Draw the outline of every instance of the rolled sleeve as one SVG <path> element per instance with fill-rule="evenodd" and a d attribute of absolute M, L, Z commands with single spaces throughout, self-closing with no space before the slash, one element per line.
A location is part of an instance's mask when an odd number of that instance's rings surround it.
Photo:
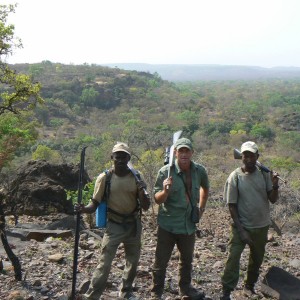
<path fill-rule="evenodd" d="M 93 195 L 93 199 L 100 203 L 103 198 L 104 194 L 105 186 L 106 176 L 105 172 L 102 172 L 97 178 L 95 183 Z"/>

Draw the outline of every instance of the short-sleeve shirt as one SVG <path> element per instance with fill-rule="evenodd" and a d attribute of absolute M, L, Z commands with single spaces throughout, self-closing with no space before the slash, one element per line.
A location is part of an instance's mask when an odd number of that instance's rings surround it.
<path fill-rule="evenodd" d="M 121 177 L 116 175 L 113 171 L 111 176 L 110 185 L 110 191 L 109 195 L 108 207 L 117 212 L 121 214 L 130 214 L 137 208 L 138 190 L 136 182 L 134 176 L 131 172 L 126 175 Z M 97 177 L 94 188 L 93 199 L 100 203 L 103 198 L 105 187 L 106 175 L 104 171 Z"/>
<path fill-rule="evenodd" d="M 177 234 L 191 234 L 195 232 L 196 226 L 191 219 L 191 211 L 192 207 L 186 193 L 185 186 L 183 180 L 186 180 L 185 175 L 180 169 L 176 160 L 171 169 L 171 175 L 173 179 L 173 183 L 170 189 L 168 197 L 165 202 L 159 205 L 158 216 L 157 220 L 160 227 L 167 231 Z M 191 175 L 192 181 L 191 200 L 194 206 L 199 203 L 200 193 L 200 187 L 209 189 L 209 185 L 208 176 L 205 168 L 201 165 L 191 161 Z M 154 188 L 154 193 L 156 193 L 163 190 L 163 181 L 168 175 L 168 166 L 164 166 L 158 172 Z"/>
<path fill-rule="evenodd" d="M 264 172 L 257 168 L 253 173 L 244 173 L 241 168 L 236 168 L 229 176 L 225 184 L 224 191 L 224 200 L 229 204 L 237 204 L 239 219 L 243 226 L 247 228 L 261 228 L 270 225 L 270 210 L 268 197 L 267 193 L 272 190 L 272 182 L 270 174 Z"/>

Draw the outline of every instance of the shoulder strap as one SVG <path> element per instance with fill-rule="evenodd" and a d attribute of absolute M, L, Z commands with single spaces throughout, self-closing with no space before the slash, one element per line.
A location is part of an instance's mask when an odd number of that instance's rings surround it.
<path fill-rule="evenodd" d="M 103 198 L 103 201 L 108 201 L 110 195 L 111 179 L 113 172 L 113 170 L 111 169 L 106 169 L 105 172 L 106 176 L 105 181 L 105 186 Z"/>
<path fill-rule="evenodd" d="M 264 174 L 268 174 L 262 170 L 262 169 L 258 167 L 258 169 L 261 173 L 264 179 L 264 181 L 267 188 L 267 180 L 265 176 L 267 176 Z M 238 194 L 239 192 L 239 187 L 238 182 L 239 184 L 238 174 L 236 171 L 234 177 L 235 179 L 237 188 Z"/>
<path fill-rule="evenodd" d="M 193 208 L 194 204 L 192 202 L 190 191 L 188 188 L 186 183 L 183 177 L 181 175 L 180 177 L 182 180 L 185 187 L 185 190 L 188 197 L 190 203 Z"/>
<path fill-rule="evenodd" d="M 267 177 L 269 173 L 265 171 L 261 168 L 258 169 L 261 171 L 261 172 L 264 179 L 265 185 L 266 191 L 267 189 Z"/>
<path fill-rule="evenodd" d="M 235 183 L 236 181 L 237 194 L 239 197 L 239 180 L 237 171 L 235 169 L 234 177 Z"/>

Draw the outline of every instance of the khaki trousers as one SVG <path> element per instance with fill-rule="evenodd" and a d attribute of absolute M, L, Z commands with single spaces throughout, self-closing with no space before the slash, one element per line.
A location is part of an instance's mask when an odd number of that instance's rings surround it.
<path fill-rule="evenodd" d="M 119 245 L 123 242 L 124 246 L 126 263 L 123 274 L 121 288 L 122 295 L 132 291 L 132 285 L 135 278 L 140 255 L 141 245 L 141 234 L 142 228 L 140 219 L 137 219 L 135 222 L 118 224 L 111 221 L 107 221 L 107 228 L 102 241 L 102 248 L 99 263 L 95 270 L 88 290 L 84 296 L 89 300 L 99 300 L 100 297 L 105 289 L 112 263 Z"/>

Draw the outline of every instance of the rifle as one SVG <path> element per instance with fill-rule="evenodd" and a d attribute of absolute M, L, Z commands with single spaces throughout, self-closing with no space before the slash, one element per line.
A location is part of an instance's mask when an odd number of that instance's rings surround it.
<path fill-rule="evenodd" d="M 78 263 L 78 251 L 79 241 L 80 225 L 81 215 L 80 217 L 80 212 L 76 212 L 76 222 L 75 239 L 74 248 L 73 269 L 72 288 L 71 293 L 70 300 L 75 300 L 76 284 L 77 267 Z M 81 204 L 82 200 L 83 181 L 84 167 L 85 151 L 87 147 L 84 147 L 81 152 L 80 169 L 79 174 L 78 195 L 78 204 Z"/>
<path fill-rule="evenodd" d="M 128 167 L 134 176 L 137 183 L 139 183 L 141 180 L 139 176 L 137 171 L 134 169 L 132 164 L 130 160 L 127 164 Z M 146 188 L 143 187 L 143 191 L 145 195 L 149 200 L 150 198 L 150 196 L 146 189 Z"/>
<path fill-rule="evenodd" d="M 263 171 L 267 173 L 273 172 L 269 169 L 269 168 L 265 166 L 261 163 L 258 161 L 256 161 L 256 166 L 262 170 Z M 240 151 L 238 149 L 234 149 L 234 158 L 237 159 L 242 159 L 242 155 Z M 283 181 L 283 183 L 287 183 L 285 182 L 287 181 L 282 178 L 278 176 L 277 176 L 279 180 Z"/>
<path fill-rule="evenodd" d="M 169 178 L 170 176 L 171 168 L 174 162 L 174 145 L 176 142 L 180 137 L 182 133 L 182 131 L 178 131 L 173 134 L 173 145 L 172 143 L 171 147 L 167 147 L 166 149 L 167 155 L 166 153 L 165 165 L 168 164 L 168 173 L 167 177 Z M 167 186 L 167 189 L 169 189 L 169 186 Z"/>

